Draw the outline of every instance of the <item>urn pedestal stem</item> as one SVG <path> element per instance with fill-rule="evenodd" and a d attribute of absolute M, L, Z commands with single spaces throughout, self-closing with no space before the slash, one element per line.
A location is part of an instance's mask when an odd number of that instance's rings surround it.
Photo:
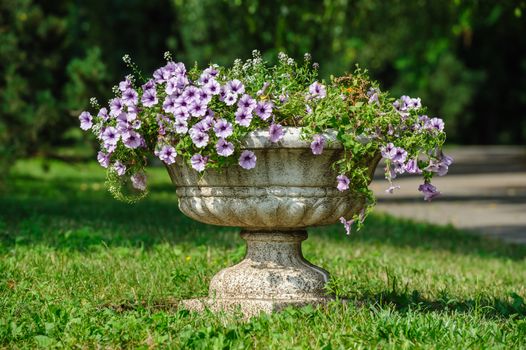
<path fill-rule="evenodd" d="M 310 304 L 324 304 L 333 299 L 325 295 L 324 287 L 328 280 L 330 274 L 323 269 L 312 264 L 303 257 L 300 243 L 307 238 L 306 230 L 284 231 L 245 231 L 240 234 L 247 244 L 247 251 L 245 257 L 240 263 L 222 270 L 214 276 L 210 284 L 209 298 L 186 300 L 182 304 L 189 309 L 199 311 L 207 307 L 215 311 L 240 309 L 247 316 L 255 315 L 262 311 L 267 312 L 278 311 L 288 306 L 300 306 Z"/>

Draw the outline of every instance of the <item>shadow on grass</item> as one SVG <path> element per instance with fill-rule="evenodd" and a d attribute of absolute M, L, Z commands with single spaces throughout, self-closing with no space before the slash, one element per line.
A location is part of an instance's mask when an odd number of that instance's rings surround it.
<path fill-rule="evenodd" d="M 91 176 L 51 178 L 44 181 L 40 178 L 26 175 L 17 175 L 11 191 L 0 197 L 0 247 L 8 248 L 17 245 L 43 244 L 63 249 L 83 250 L 103 244 L 110 246 L 141 246 L 147 249 L 153 245 L 165 242 L 173 244 L 207 245 L 231 248 L 241 244 L 237 228 L 226 228 L 201 224 L 183 215 L 178 209 L 173 186 L 168 183 L 153 183 L 151 190 L 153 195 L 143 201 L 131 205 L 114 200 L 101 183 L 101 178 Z M 350 240 L 374 244 L 386 244 L 403 247 L 417 247 L 432 250 L 445 250 L 459 254 L 472 254 L 483 257 L 494 257 L 520 260 L 526 258 L 526 247 L 501 242 L 460 231 L 450 226 L 440 226 L 394 218 L 386 215 L 373 215 L 367 221 L 364 229 L 351 235 Z M 308 230 L 320 238 L 336 241 L 349 241 L 340 225 Z"/>
<path fill-rule="evenodd" d="M 367 294 L 358 299 L 353 300 L 359 305 L 372 307 L 379 306 L 382 308 L 388 307 L 392 307 L 400 312 L 405 312 L 416 310 L 422 312 L 450 312 L 472 314 L 480 314 L 487 318 L 496 319 L 521 318 L 526 318 L 526 304 L 524 299 L 515 293 L 511 293 L 507 299 L 497 298 L 486 296 L 482 296 L 478 298 L 464 299 L 460 299 L 450 296 L 445 293 L 435 300 L 430 300 L 422 297 L 420 293 L 416 290 L 410 292 L 406 291 L 389 290 L 376 294 Z"/>
<path fill-rule="evenodd" d="M 396 218 L 386 214 L 373 214 L 367 220 L 363 229 L 353 233 L 348 237 L 342 233 L 343 228 L 339 225 L 311 229 L 310 232 L 325 239 L 338 240 L 350 242 L 357 241 L 374 244 L 387 244 L 392 246 L 408 248 L 414 247 L 430 250 L 442 250 L 457 254 L 470 254 L 490 258 L 505 258 L 513 260 L 521 260 L 526 258 L 526 245 L 509 243 L 454 228 L 450 225 L 444 226 L 412 221 L 412 220 Z"/>
<path fill-rule="evenodd" d="M 7 193 L 0 197 L 0 248 L 7 248 L 17 245 L 33 245 L 40 244 L 62 249 L 86 250 L 100 245 L 115 246 L 140 246 L 147 249 L 160 243 L 222 246 L 226 248 L 234 247 L 241 242 L 236 228 L 215 227 L 201 224 L 185 216 L 179 211 L 173 186 L 163 185 L 153 185 L 151 190 L 155 195 L 137 203 L 131 204 L 120 202 L 112 198 L 98 178 L 83 178 L 81 182 L 76 178 L 63 177 L 59 180 L 50 179 L 43 182 L 38 178 L 25 175 L 16 177 L 16 185 Z"/>

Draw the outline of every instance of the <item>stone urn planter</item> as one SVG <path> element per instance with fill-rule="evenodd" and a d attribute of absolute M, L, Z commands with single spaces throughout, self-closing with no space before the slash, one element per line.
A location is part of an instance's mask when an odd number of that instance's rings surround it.
<path fill-rule="evenodd" d="M 247 252 L 243 261 L 216 274 L 211 281 L 208 298 L 187 300 L 183 302 L 184 307 L 194 310 L 201 310 L 208 307 L 213 310 L 240 309 L 246 315 L 277 311 L 290 305 L 323 304 L 332 299 L 323 291 L 330 275 L 327 271 L 308 262 L 302 255 L 301 242 L 307 238 L 307 227 L 332 224 L 338 222 L 340 217 L 349 217 L 363 208 L 363 200 L 353 197 L 350 191 L 341 192 L 336 189 L 336 171 L 331 168 L 332 163 L 340 158 L 343 151 L 342 145 L 335 141 L 335 135 L 329 134 L 324 135 L 329 141 L 321 155 L 313 155 L 309 142 L 300 139 L 301 128 L 288 127 L 282 140 L 276 144 L 270 143 L 267 130 L 252 132 L 246 138 L 242 148 L 253 151 L 257 158 L 256 168 L 246 170 L 236 165 L 219 171 L 208 170 L 201 174 L 194 170 L 184 162 L 180 161 L 167 167 L 172 181 L 176 186 L 180 210 L 189 217 L 206 224 L 240 227 L 242 237 L 247 243 Z M 379 160 L 378 156 L 370 161 L 370 171 L 371 177 Z"/>

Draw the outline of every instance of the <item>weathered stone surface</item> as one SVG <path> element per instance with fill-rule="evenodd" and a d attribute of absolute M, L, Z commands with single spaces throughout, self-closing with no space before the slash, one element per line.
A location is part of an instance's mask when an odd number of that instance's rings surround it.
<path fill-rule="evenodd" d="M 232 309 L 237 305 L 251 314 L 257 314 L 256 309 L 269 312 L 291 305 L 319 304 L 328 301 L 323 288 L 329 276 L 326 271 L 307 262 L 301 254 L 301 241 L 307 238 L 305 228 L 312 226 L 333 224 L 341 217 L 349 217 L 363 208 L 363 200 L 352 196 L 350 191 L 340 192 L 336 189 L 336 172 L 330 165 L 342 156 L 343 149 L 341 144 L 337 142 L 334 134 L 325 134 L 328 142 L 322 155 L 313 155 L 310 148 L 310 142 L 301 140 L 299 128 L 286 127 L 284 139 L 275 145 L 268 140 L 268 131 L 263 130 L 249 134 L 242 148 L 254 151 L 257 158 L 256 167 L 248 171 L 236 165 L 219 171 L 210 169 L 201 175 L 181 160 L 167 168 L 176 187 L 181 211 L 191 218 L 205 223 L 226 226 L 243 227 L 242 237 L 247 241 L 247 253 L 245 260 L 234 266 L 221 271 L 211 280 L 209 300 L 189 301 L 185 304 L 192 309 L 200 310 L 206 305 L 212 309 Z M 372 173 L 379 159 L 372 159 L 370 168 Z"/>

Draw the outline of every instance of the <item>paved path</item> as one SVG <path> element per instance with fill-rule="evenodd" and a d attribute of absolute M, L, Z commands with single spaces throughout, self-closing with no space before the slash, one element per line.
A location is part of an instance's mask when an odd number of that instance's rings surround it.
<path fill-rule="evenodd" d="M 372 187 L 378 198 L 377 211 L 389 213 L 396 216 L 442 224 L 450 223 L 457 227 L 471 229 L 476 232 L 513 242 L 526 244 L 526 147 L 490 146 L 492 147 L 459 147 L 445 152 L 455 157 L 455 163 L 450 168 L 449 174 L 444 177 L 435 177 L 432 182 L 442 192 L 442 196 L 429 203 L 423 201 L 421 193 L 416 190 L 422 179 L 415 177 L 401 177 L 394 182 L 402 187 L 393 194 L 384 193 L 388 183 L 382 179 L 383 170 L 378 168 Z"/>

